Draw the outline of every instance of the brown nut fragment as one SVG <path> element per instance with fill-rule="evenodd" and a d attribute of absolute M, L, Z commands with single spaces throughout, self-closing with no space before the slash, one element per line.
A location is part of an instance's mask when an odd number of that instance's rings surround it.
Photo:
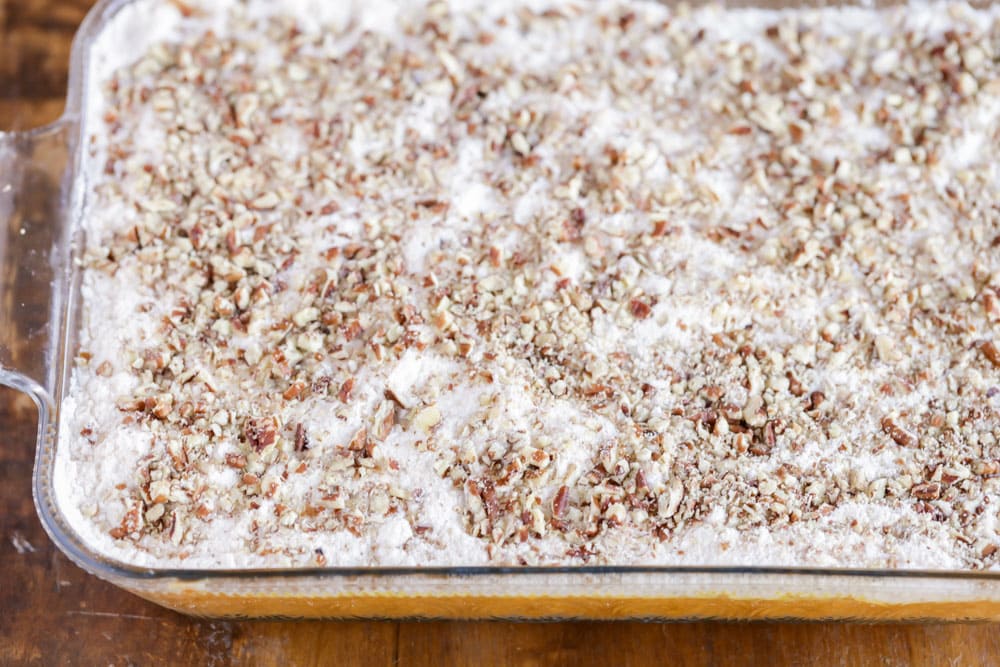
<path fill-rule="evenodd" d="M 144 399 L 138 398 L 140 399 L 126 399 L 118 402 L 117 405 L 118 409 L 123 412 L 141 412 L 145 410 L 146 404 Z"/>
<path fill-rule="evenodd" d="M 629 303 L 629 311 L 632 315 L 634 317 L 638 319 L 644 319 L 650 316 L 652 310 L 649 304 L 639 299 L 631 299 Z"/>
<path fill-rule="evenodd" d="M 806 135 L 806 129 L 800 122 L 791 122 L 788 126 L 789 135 L 793 142 L 800 143 Z"/>
<path fill-rule="evenodd" d="M 338 397 L 341 402 L 346 403 L 348 402 L 351 396 L 355 382 L 353 378 L 349 378 L 343 382 L 338 392 Z"/>
<path fill-rule="evenodd" d="M 789 382 L 789 390 L 792 395 L 798 397 L 804 395 L 805 389 L 801 383 L 791 371 L 786 372 L 786 377 Z"/>
<path fill-rule="evenodd" d="M 383 440 L 388 436 L 395 424 L 395 408 L 392 401 L 385 399 L 379 406 L 373 420 L 372 437 L 379 441 Z"/>
<path fill-rule="evenodd" d="M 560 518 L 564 516 L 569 504 L 568 493 L 568 488 L 566 485 L 562 485 L 558 490 L 553 500 L 552 509 L 553 517 Z"/>
<path fill-rule="evenodd" d="M 942 485 L 938 482 L 929 482 L 915 485 L 911 489 L 911 494 L 915 497 L 921 500 L 932 500 L 936 499 L 940 496 Z"/>
<path fill-rule="evenodd" d="M 231 454 L 226 454 L 225 459 L 226 465 L 233 468 L 240 469 L 245 468 L 247 464 L 247 460 L 245 456 L 241 454 L 229 453 Z"/>
<path fill-rule="evenodd" d="M 914 447 L 917 443 L 917 438 L 899 426 L 890 418 L 887 417 L 882 420 L 881 424 L 883 431 L 889 435 L 896 444 L 905 447 Z"/>
<path fill-rule="evenodd" d="M 309 449 L 309 439 L 303 424 L 299 423 L 295 426 L 294 446 L 295 452 L 302 452 Z"/>
<path fill-rule="evenodd" d="M 749 444 L 748 449 L 749 453 L 756 456 L 764 456 L 769 455 L 776 443 L 776 438 L 774 430 L 774 422 L 768 421 L 764 426 L 762 430 L 762 440 L 755 439 Z"/>
<path fill-rule="evenodd" d="M 496 494 L 496 490 L 492 481 L 488 480 L 482 480 L 478 482 L 470 481 L 470 490 L 482 500 L 487 516 L 492 522 L 499 516 L 499 503 Z"/>
<path fill-rule="evenodd" d="M 656 220 L 653 224 L 653 229 L 651 235 L 655 238 L 660 238 L 667 235 L 670 231 L 670 225 L 668 221 L 660 219 L 662 220 Z"/>
<path fill-rule="evenodd" d="M 141 508 L 137 505 L 133 505 L 124 515 L 119 526 L 108 532 L 114 539 L 122 539 L 128 536 L 133 535 L 139 531 L 141 527 Z"/>
<path fill-rule="evenodd" d="M 1000 473 L 1000 462 L 993 460 L 980 460 L 973 463 L 973 472 L 978 475 L 987 476 L 991 476 Z"/>
<path fill-rule="evenodd" d="M 155 403 L 150 410 L 151 414 L 158 419 L 163 420 L 169 416 L 172 410 L 173 404 L 173 396 L 168 393 L 158 395 L 155 399 Z"/>
<path fill-rule="evenodd" d="M 813 411 L 818 409 L 822 405 L 825 400 L 825 394 L 821 391 L 815 391 L 810 393 L 807 403 L 806 409 L 809 411 Z"/>
<path fill-rule="evenodd" d="M 255 451 L 260 452 L 276 442 L 278 433 L 278 424 L 277 419 L 273 417 L 268 418 L 248 419 L 244 428 L 244 435 L 251 446 Z"/>
<path fill-rule="evenodd" d="M 983 341 L 979 346 L 979 348 L 984 357 L 996 368 L 1000 368 L 1000 351 L 992 341 Z"/>
<path fill-rule="evenodd" d="M 362 426 L 354 435 L 348 445 L 348 449 L 352 451 L 360 451 L 364 450 L 368 441 L 368 432 L 366 427 Z"/>
<path fill-rule="evenodd" d="M 982 298 L 984 311 L 991 320 L 995 320 L 1000 314 L 1000 301 L 995 293 L 987 290 L 983 292 Z"/>
<path fill-rule="evenodd" d="M 289 401 L 296 399 L 301 398 L 306 388 L 305 384 L 301 382 L 294 382 L 283 392 L 282 396 L 284 400 Z"/>
<path fill-rule="evenodd" d="M 173 5 L 182 16 L 186 18 L 198 15 L 200 12 L 194 6 L 183 0 L 169 0 L 169 4 Z"/>

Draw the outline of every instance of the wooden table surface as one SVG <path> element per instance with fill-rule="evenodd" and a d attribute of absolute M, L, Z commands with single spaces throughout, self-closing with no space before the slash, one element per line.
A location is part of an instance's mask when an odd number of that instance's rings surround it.
<path fill-rule="evenodd" d="M 1000 628 L 994 625 L 873 625 L 826 623 L 565 623 L 527 624 L 492 622 L 234 622 L 194 620 L 157 607 L 91 577 L 72 565 L 47 539 L 34 513 L 30 482 L 34 452 L 35 420 L 33 404 L 12 391 L 0 388 L 0 578 L 0 664 L 154 665 L 159 664 L 400 664 L 404 665 L 497 664 L 629 664 L 959 665 L 1000 664 Z M 57 118 L 62 109 L 71 36 L 94 0 L 0 0 L 0 130 L 25 129 Z"/>

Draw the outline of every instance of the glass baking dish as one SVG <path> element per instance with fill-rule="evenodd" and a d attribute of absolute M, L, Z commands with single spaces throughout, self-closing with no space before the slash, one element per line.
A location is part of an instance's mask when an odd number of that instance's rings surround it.
<path fill-rule="evenodd" d="M 81 162 L 80 130 L 91 46 L 111 19 L 132 0 L 101 0 L 89 14 L 76 36 L 72 54 L 66 112 L 55 124 L 26 133 L 0 133 L 0 281 L 0 382 L 31 395 L 38 408 L 37 458 L 34 473 L 34 497 L 44 528 L 62 551 L 83 569 L 135 594 L 181 612 L 203 616 L 529 618 L 729 618 L 1000 619 L 1000 574 L 947 571 L 852 570 L 727 567 L 384 568 L 247 570 L 142 569 L 101 557 L 74 533 L 55 501 L 53 476 L 62 402 L 74 358 L 80 275 L 75 260 L 83 188 L 75 187 Z"/>

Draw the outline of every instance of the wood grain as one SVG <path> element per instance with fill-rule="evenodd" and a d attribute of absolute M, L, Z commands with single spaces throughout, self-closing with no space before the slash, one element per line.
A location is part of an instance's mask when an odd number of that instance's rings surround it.
<path fill-rule="evenodd" d="M 205 665 L 303 665 L 326 664 L 395 665 L 556 665 L 560 664 L 669 665 L 983 665 L 1000 663 L 1000 633 L 995 625 L 903 625 L 736 623 L 578 623 L 426 622 L 226 622 L 186 618 L 131 596 L 82 572 L 61 555 L 47 539 L 34 513 L 30 486 L 35 434 L 35 414 L 31 402 L 10 390 L 0 389 L 0 574 L 0 664 Z M 62 110 L 70 43 L 74 31 L 91 4 L 90 0 L 0 0 L 0 130 L 24 129 L 54 120 Z"/>

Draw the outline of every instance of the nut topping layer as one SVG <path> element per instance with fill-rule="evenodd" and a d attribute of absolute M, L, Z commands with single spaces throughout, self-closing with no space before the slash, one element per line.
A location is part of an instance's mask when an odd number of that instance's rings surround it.
<path fill-rule="evenodd" d="M 90 482 L 72 493 L 82 527 L 110 555 L 152 565 L 268 565 L 629 563 L 984 568 L 997 562 L 1000 269 L 1000 79 L 997 14 L 956 5 L 916 5 L 904 9 L 686 10 L 642 2 L 581 4 L 559 1 L 540 7 L 404 3 L 394 18 L 307 31 L 294 17 L 231 10 L 221 30 L 207 30 L 209 8 L 193 9 L 178 40 L 156 44 L 104 82 L 102 116 L 87 122 L 91 173 L 83 271 L 84 323 L 60 454 L 68 475 Z"/>

